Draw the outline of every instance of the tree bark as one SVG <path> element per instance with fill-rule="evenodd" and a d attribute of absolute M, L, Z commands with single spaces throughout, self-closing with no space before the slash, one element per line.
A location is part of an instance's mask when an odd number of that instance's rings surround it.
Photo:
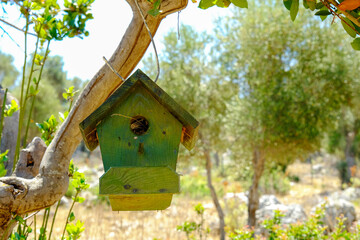
<path fill-rule="evenodd" d="M 215 189 L 212 183 L 212 166 L 210 154 L 210 150 L 206 147 L 207 145 L 206 141 L 203 139 L 201 133 L 199 133 L 199 137 L 203 142 L 205 146 L 203 151 L 206 162 L 207 182 L 213 202 L 216 208 L 218 214 L 220 226 L 219 225 L 220 235 L 220 240 L 225 240 L 225 227 L 224 214 L 216 193 Z"/>
<path fill-rule="evenodd" d="M 65 193 L 67 189 L 69 180 L 68 169 L 70 159 L 81 139 L 79 127 L 79 123 L 101 105 L 122 82 L 105 64 L 92 79 L 82 92 L 73 107 L 67 118 L 61 126 L 52 142 L 47 149 L 40 164 L 39 173 L 36 177 L 29 179 L 14 176 L 1 178 L 0 195 L 0 233 L 1 237 L 11 220 L 12 214 L 25 214 L 51 206 L 61 198 Z M 109 61 L 122 77 L 126 78 L 136 66 L 144 54 L 150 43 L 150 38 L 137 8 L 133 0 L 127 0 L 133 11 L 133 18 L 122 40 Z M 161 3 L 161 14 L 155 18 L 145 13 L 153 7 L 151 3 L 145 0 L 139 0 L 139 4 L 146 18 L 146 20 L 152 34 L 155 33 L 162 19 L 169 14 L 185 8 L 187 4 L 187 0 L 163 0 Z"/>
<path fill-rule="evenodd" d="M 259 194 L 258 190 L 259 182 L 264 170 L 265 163 L 265 159 L 261 150 L 259 147 L 255 147 L 253 154 L 252 164 L 254 173 L 253 172 L 253 177 L 252 186 L 250 187 L 248 199 L 248 225 L 254 227 L 255 227 L 256 223 L 256 211 L 259 207 Z"/>

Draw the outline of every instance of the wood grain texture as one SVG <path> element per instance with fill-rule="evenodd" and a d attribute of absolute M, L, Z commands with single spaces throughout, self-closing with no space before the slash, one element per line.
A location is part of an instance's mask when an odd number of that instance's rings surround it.
<path fill-rule="evenodd" d="M 162 105 L 158 103 L 146 89 L 142 88 L 134 88 L 132 94 L 120 105 L 110 111 L 108 116 L 103 119 L 101 123 L 97 126 L 97 131 L 100 143 L 100 146 L 105 172 L 111 167 L 120 166 L 169 166 L 176 171 L 176 166 L 182 126 Z M 149 129 L 145 134 L 139 136 L 133 133 L 130 128 L 131 117 L 139 115 L 145 117 L 149 123 Z M 143 152 L 138 151 L 140 144 L 142 144 Z"/>
<path fill-rule="evenodd" d="M 179 193 L 179 175 L 169 167 L 111 167 L 107 172 L 102 175 L 99 181 L 99 195 L 128 195 L 151 194 Z"/>
<path fill-rule="evenodd" d="M 155 210 L 164 210 L 170 206 L 171 204 L 173 194 L 154 194 L 152 195 L 133 195 L 109 196 L 110 203 L 113 211 L 134 211 Z"/>
<path fill-rule="evenodd" d="M 111 113 L 113 109 L 121 105 L 125 104 L 124 100 L 138 88 L 143 88 L 147 90 L 153 98 L 157 101 L 180 122 L 184 130 L 180 139 L 184 146 L 188 149 L 192 149 L 197 139 L 197 133 L 199 124 L 197 120 L 177 103 L 163 90 L 139 69 L 134 74 L 121 85 L 105 102 L 82 122 L 80 124 L 80 129 L 84 139 L 85 143 L 90 150 L 93 150 L 98 144 L 98 140 L 96 137 L 97 126 Z M 121 114 L 129 115 L 125 111 Z"/>

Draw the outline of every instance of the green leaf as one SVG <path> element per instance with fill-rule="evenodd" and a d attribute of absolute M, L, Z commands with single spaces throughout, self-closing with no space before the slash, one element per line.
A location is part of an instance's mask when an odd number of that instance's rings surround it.
<path fill-rule="evenodd" d="M 231 2 L 232 3 L 236 6 L 242 8 L 248 8 L 248 4 L 247 0 L 230 0 Z"/>
<path fill-rule="evenodd" d="M 69 216 L 69 222 L 73 221 L 75 219 L 75 215 L 72 211 Z"/>
<path fill-rule="evenodd" d="M 341 22 L 342 25 L 345 30 L 351 37 L 355 38 L 357 34 L 355 30 L 354 31 L 354 26 L 352 22 L 347 18 L 343 18 Z"/>
<path fill-rule="evenodd" d="M 316 9 L 320 9 L 324 7 L 323 3 L 321 2 L 317 2 L 319 3 L 316 3 L 315 7 Z"/>
<path fill-rule="evenodd" d="M 283 3 L 285 7 L 289 10 L 291 9 L 292 4 L 292 0 L 284 0 Z"/>
<path fill-rule="evenodd" d="M 201 0 L 199 4 L 199 8 L 203 9 L 207 9 L 215 5 L 216 1 L 212 0 Z"/>
<path fill-rule="evenodd" d="M 327 16 L 331 14 L 332 13 L 327 10 L 321 10 L 315 13 L 316 16 Z"/>
<path fill-rule="evenodd" d="M 316 9 L 316 0 L 307 0 L 306 2 L 312 12 L 313 11 Z"/>
<path fill-rule="evenodd" d="M 159 15 L 160 11 L 160 8 L 161 0 L 157 0 L 153 5 L 153 8 L 147 12 L 149 13 L 149 14 L 155 17 L 155 16 Z"/>
<path fill-rule="evenodd" d="M 231 2 L 228 0 L 216 0 L 216 5 L 219 7 L 223 8 L 227 8 L 230 4 Z"/>
<path fill-rule="evenodd" d="M 3 168 L 3 169 L 0 170 L 0 177 L 2 177 L 6 175 L 7 171 L 7 170 Z"/>
<path fill-rule="evenodd" d="M 309 6 L 306 0 L 303 0 L 303 5 L 305 9 L 309 9 Z"/>
<path fill-rule="evenodd" d="M 351 45 L 354 50 L 356 50 L 360 51 L 360 38 L 358 37 L 359 38 L 355 38 L 351 44 Z"/>
<path fill-rule="evenodd" d="M 149 14 L 155 17 L 158 15 L 159 15 L 160 11 L 159 9 L 152 9 L 148 11 L 148 15 Z"/>
<path fill-rule="evenodd" d="M 295 21 L 297 15 L 299 10 L 299 0 L 293 0 L 291 5 L 290 12 L 291 20 L 294 21 Z"/>
<path fill-rule="evenodd" d="M 85 201 L 85 198 L 81 197 L 77 197 L 75 200 L 75 202 L 81 203 Z"/>

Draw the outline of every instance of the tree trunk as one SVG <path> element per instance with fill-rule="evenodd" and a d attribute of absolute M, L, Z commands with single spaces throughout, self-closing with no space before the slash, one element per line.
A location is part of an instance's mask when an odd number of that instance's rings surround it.
<path fill-rule="evenodd" d="M 253 154 L 252 164 L 254 173 L 253 174 L 253 179 L 252 184 L 249 191 L 248 202 L 248 225 L 254 227 L 255 227 L 256 223 L 256 210 L 258 209 L 259 205 L 259 194 L 258 190 L 259 182 L 264 170 L 265 163 L 265 159 L 259 147 L 255 147 Z"/>
<path fill-rule="evenodd" d="M 82 139 L 79 128 L 79 123 L 101 105 L 118 87 L 122 82 L 105 64 L 92 79 L 79 96 L 67 118 L 61 126 L 49 147 L 47 148 L 40 165 L 39 173 L 36 177 L 29 179 L 14 176 L 1 178 L 0 193 L 0 235 L 1 237 L 11 220 L 12 215 L 29 213 L 38 210 L 51 206 L 63 196 L 67 189 L 69 180 L 68 171 L 69 162 L 77 146 Z M 133 18 L 122 40 L 109 61 L 122 77 L 126 78 L 136 66 L 144 54 L 150 43 L 150 38 L 144 25 L 143 20 L 133 0 L 127 0 L 133 11 Z M 155 18 L 145 13 L 152 8 L 151 2 L 144 0 L 139 0 L 139 4 L 143 12 L 146 16 L 146 20 L 151 32 L 155 33 L 162 19 L 169 14 L 185 8 L 187 4 L 187 0 L 163 0 L 161 3 L 161 14 Z"/>
<path fill-rule="evenodd" d="M 347 172 L 345 182 L 348 184 L 352 183 L 351 182 L 351 177 L 353 177 L 356 172 L 356 165 L 355 158 L 355 154 L 352 148 L 353 148 L 353 144 L 355 139 L 355 132 L 351 131 L 346 133 L 346 144 L 344 153 L 345 157 L 346 165 L 347 166 L 346 171 Z"/>
<path fill-rule="evenodd" d="M 220 234 L 220 240 L 225 240 L 225 227 L 224 214 L 221 206 L 219 201 L 214 187 L 212 183 L 212 166 L 211 162 L 210 151 L 206 146 L 208 146 L 206 142 L 202 137 L 201 133 L 199 131 L 199 137 L 203 142 L 205 146 L 203 151 L 206 162 L 207 182 L 213 202 L 216 208 L 218 215 L 220 224 L 219 228 Z"/>
<path fill-rule="evenodd" d="M 218 213 L 219 220 L 220 224 L 219 229 L 220 227 L 220 239 L 223 240 L 225 239 L 225 227 L 224 214 L 220 204 L 214 187 L 213 188 L 212 179 L 212 170 L 210 154 L 208 150 L 205 150 L 204 153 L 206 161 L 207 181 L 208 187 L 209 187 L 212 199 Z"/>

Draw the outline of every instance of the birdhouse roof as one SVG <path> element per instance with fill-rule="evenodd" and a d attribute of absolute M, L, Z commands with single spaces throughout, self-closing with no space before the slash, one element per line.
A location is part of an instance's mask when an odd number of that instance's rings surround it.
<path fill-rule="evenodd" d="M 80 128 L 85 144 L 89 150 L 93 150 L 99 145 L 96 126 L 106 117 L 111 114 L 114 107 L 121 105 L 126 98 L 133 93 L 134 89 L 141 87 L 145 88 L 149 93 L 175 117 L 183 126 L 181 142 L 187 149 L 191 150 L 194 146 L 197 136 L 199 123 L 193 116 L 184 109 L 152 80 L 140 70 L 137 70 L 136 72 L 120 85 L 118 89 L 99 107 L 84 120 L 80 124 Z"/>

